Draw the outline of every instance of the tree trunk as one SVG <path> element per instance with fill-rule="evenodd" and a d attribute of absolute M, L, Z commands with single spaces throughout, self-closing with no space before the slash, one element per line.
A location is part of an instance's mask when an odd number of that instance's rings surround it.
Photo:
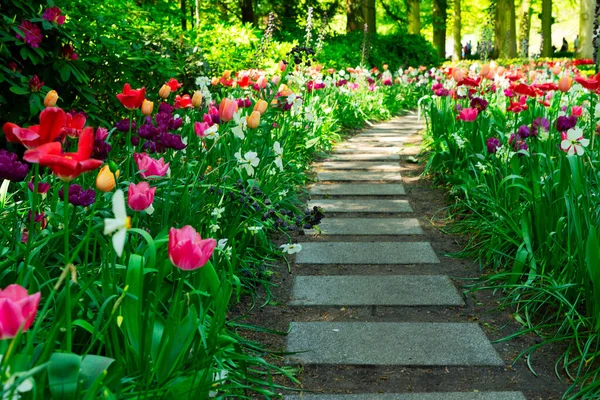
<path fill-rule="evenodd" d="M 447 11 L 447 0 L 433 0 L 433 11 L 432 15 L 433 35 L 433 42 L 434 46 L 438 51 L 438 56 L 444 60 L 446 56 L 445 51 L 446 33 Z"/>
<path fill-rule="evenodd" d="M 363 16 L 362 0 L 346 0 L 347 22 L 347 32 L 352 32 L 357 30 L 362 31 L 365 22 Z"/>
<path fill-rule="evenodd" d="M 593 58 L 593 26 L 594 22 L 595 0 L 580 0 L 580 20 L 579 43 L 579 48 L 577 54 L 577 58 L 585 58 L 589 59 Z"/>
<path fill-rule="evenodd" d="M 255 16 L 253 8 L 253 1 L 251 0 L 241 0 L 240 3 L 242 22 L 243 24 L 248 23 L 255 24 Z"/>
<path fill-rule="evenodd" d="M 408 29 L 409 33 L 414 34 L 420 34 L 421 25 L 420 16 L 420 4 L 419 0 L 407 0 L 406 3 L 408 10 Z"/>
<path fill-rule="evenodd" d="M 499 53 L 499 58 L 512 58 L 516 57 L 516 34 L 515 7 L 514 0 L 497 0 L 496 11 L 495 41 L 496 53 Z"/>
<path fill-rule="evenodd" d="M 526 59 L 529 55 L 529 46 L 531 22 L 532 11 L 531 6 L 531 0 L 522 0 L 521 7 L 520 29 L 519 38 L 519 43 L 520 55 Z"/>
<path fill-rule="evenodd" d="M 195 28 L 198 29 L 200 24 L 200 13 L 199 9 L 200 5 L 199 4 L 199 0 L 195 0 Z"/>
<path fill-rule="evenodd" d="M 552 57 L 553 52 L 552 47 L 552 0 L 542 0 L 541 26 L 542 28 L 542 44 L 541 57 Z"/>
<path fill-rule="evenodd" d="M 364 20 L 368 27 L 368 33 L 372 34 L 376 33 L 376 11 L 375 0 L 363 0 L 363 14 Z"/>
<path fill-rule="evenodd" d="M 187 26 L 186 7 L 186 0 L 181 0 L 181 20 L 182 30 L 187 30 Z"/>
<path fill-rule="evenodd" d="M 462 48 L 461 25 L 461 0 L 453 0 L 453 31 L 454 47 L 453 60 L 460 60 L 462 57 Z"/>

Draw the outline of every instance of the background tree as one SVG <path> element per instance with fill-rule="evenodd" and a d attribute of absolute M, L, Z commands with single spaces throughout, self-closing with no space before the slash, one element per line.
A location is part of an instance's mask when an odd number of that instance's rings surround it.
<path fill-rule="evenodd" d="M 579 38 L 580 43 L 577 56 L 580 58 L 593 58 L 593 32 L 594 18 L 593 20 L 596 0 L 580 0 L 580 23 Z"/>
<path fill-rule="evenodd" d="M 433 46 L 438 50 L 438 55 L 441 59 L 445 59 L 446 54 L 446 49 L 445 45 L 446 39 L 447 7 L 447 0 L 433 0 L 433 11 L 432 15 L 433 35 Z"/>
<path fill-rule="evenodd" d="M 514 0 L 496 0 L 495 37 L 495 53 L 501 58 L 512 58 L 516 57 L 516 16 Z"/>
<path fill-rule="evenodd" d="M 553 55 L 552 42 L 552 0 L 542 0 L 542 11 L 541 15 L 542 35 L 542 43 L 541 56 L 546 57 L 550 57 Z"/>
<path fill-rule="evenodd" d="M 420 0 L 406 0 L 406 5 L 408 13 L 408 32 L 412 34 L 420 34 L 421 29 L 420 6 Z"/>
<path fill-rule="evenodd" d="M 519 50 L 520 56 L 524 58 L 528 57 L 529 53 L 529 42 L 531 26 L 531 18 L 532 14 L 531 1 L 529 0 L 522 0 L 521 4 L 520 21 L 519 46 Z"/>
<path fill-rule="evenodd" d="M 461 59 L 462 51 L 461 23 L 461 0 L 453 0 L 453 30 L 454 48 L 453 59 L 457 60 Z"/>
<path fill-rule="evenodd" d="M 240 0 L 241 17 L 242 23 L 249 23 L 254 24 L 256 23 L 256 19 L 254 9 L 253 0 Z"/>
<path fill-rule="evenodd" d="M 365 22 L 363 12 L 363 5 L 361 0 L 346 0 L 346 9 L 347 21 L 346 28 L 347 32 L 351 32 L 359 30 L 362 30 Z"/>

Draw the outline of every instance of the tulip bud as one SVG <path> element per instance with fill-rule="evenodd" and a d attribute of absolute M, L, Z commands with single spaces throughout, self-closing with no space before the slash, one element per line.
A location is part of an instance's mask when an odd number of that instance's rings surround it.
<path fill-rule="evenodd" d="M 146 116 L 150 116 L 152 114 L 153 108 L 154 103 L 145 99 L 142 104 L 141 108 L 142 114 Z"/>
<path fill-rule="evenodd" d="M 556 64 L 552 67 L 551 72 L 555 75 L 561 74 L 560 73 L 562 69 L 560 65 L 561 64 Z"/>
<path fill-rule="evenodd" d="M 117 164 L 113 161 L 112 160 L 108 162 L 108 167 L 109 165 L 110 170 L 113 174 L 117 173 L 118 175 L 118 168 Z"/>
<path fill-rule="evenodd" d="M 215 78 L 217 77 L 211 79 L 211 85 L 214 86 L 218 85 L 219 83 L 219 78 Z"/>
<path fill-rule="evenodd" d="M 109 165 L 104 165 L 97 175 L 96 183 L 96 187 L 103 192 L 110 192 L 115 188 L 116 184 L 115 177 Z"/>
<path fill-rule="evenodd" d="M 47 107 L 53 107 L 56 105 L 58 98 L 58 93 L 54 90 L 50 90 L 45 97 L 44 102 L 44 106 Z"/>
<path fill-rule="evenodd" d="M 489 64 L 484 64 L 481 69 L 480 74 L 480 76 L 485 77 L 489 74 L 491 69 Z"/>
<path fill-rule="evenodd" d="M 284 72 L 287 68 L 287 63 L 282 60 L 281 62 L 280 60 L 279 67 L 279 71 Z"/>
<path fill-rule="evenodd" d="M 171 92 L 171 88 L 169 85 L 165 84 L 164 84 L 159 91 L 159 96 L 164 99 L 166 99 L 170 96 Z"/>
<path fill-rule="evenodd" d="M 260 122 L 261 113 L 258 111 L 253 111 L 246 119 L 248 128 L 255 129 L 259 126 Z"/>
<path fill-rule="evenodd" d="M 199 91 L 195 91 L 192 97 L 192 104 L 194 108 L 200 108 L 203 98 L 202 93 Z"/>
<path fill-rule="evenodd" d="M 232 72 L 229 70 L 225 70 L 222 75 L 222 78 L 226 80 L 229 79 L 230 79 L 231 75 Z"/>
<path fill-rule="evenodd" d="M 259 99 L 255 105 L 253 109 L 253 111 L 258 111 L 261 115 L 264 114 L 268 107 L 268 103 L 264 100 L 263 99 Z"/>
<path fill-rule="evenodd" d="M 389 67 L 388 64 L 384 64 L 383 66 L 383 70 L 386 71 L 387 71 Z"/>
<path fill-rule="evenodd" d="M 280 76 L 276 75 L 272 77 L 271 80 L 275 85 L 278 85 L 279 84 L 281 79 Z"/>
<path fill-rule="evenodd" d="M 570 76 L 564 75 L 559 80 L 558 85 L 558 89 L 562 92 L 564 93 L 569 91 L 572 85 L 572 79 Z"/>

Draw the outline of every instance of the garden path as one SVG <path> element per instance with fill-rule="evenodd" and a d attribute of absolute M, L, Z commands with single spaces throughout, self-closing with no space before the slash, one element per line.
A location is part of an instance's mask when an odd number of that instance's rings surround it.
<path fill-rule="evenodd" d="M 463 307 L 464 300 L 447 274 L 444 257 L 436 253 L 406 197 L 401 174 L 403 168 L 402 155 L 415 154 L 418 149 L 403 144 L 424 126 L 415 114 L 409 114 L 371 128 L 338 146 L 328 159 L 316 164 L 318 183 L 311 188 L 309 207 L 316 205 L 323 207 L 327 214 L 321 226 L 321 233 L 311 232 L 296 260 L 297 265 L 315 273 L 295 277 L 289 305 L 298 308 L 339 307 L 356 307 L 371 308 L 374 316 L 376 308 L 384 307 L 397 309 L 394 317 L 360 321 L 354 318 L 329 320 L 299 317 L 293 322 L 287 341 L 287 351 L 295 353 L 287 358 L 288 363 L 321 367 L 320 394 L 287 395 L 286 400 L 525 400 L 521 392 L 504 388 L 502 382 L 478 390 L 458 391 L 451 385 L 438 384 L 434 387 L 407 387 L 394 393 L 381 393 L 376 383 L 363 380 L 352 381 L 352 373 L 349 368 L 383 368 L 388 371 L 403 372 L 414 368 L 444 370 L 448 373 L 448 368 L 480 369 L 492 374 L 505 370 L 505 363 L 479 324 L 466 319 L 449 321 L 437 309 Z M 319 376 L 313 376 L 312 381 L 319 381 Z"/>

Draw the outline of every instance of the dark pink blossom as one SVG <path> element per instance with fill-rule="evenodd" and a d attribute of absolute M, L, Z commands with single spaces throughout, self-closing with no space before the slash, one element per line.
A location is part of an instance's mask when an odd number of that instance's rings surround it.
<path fill-rule="evenodd" d="M 41 31 L 39 27 L 35 24 L 29 21 L 25 20 L 21 24 L 18 29 L 26 36 L 24 37 L 19 34 L 15 35 L 17 39 L 23 39 L 30 47 L 34 48 L 38 48 L 40 43 L 42 42 L 43 36 Z"/>
<path fill-rule="evenodd" d="M 54 6 L 54 7 L 47 8 L 44 12 L 42 16 L 42 18 L 48 21 L 56 23 L 60 25 L 64 24 L 65 20 L 65 16 L 60 14 L 63 12 L 58 7 Z"/>

